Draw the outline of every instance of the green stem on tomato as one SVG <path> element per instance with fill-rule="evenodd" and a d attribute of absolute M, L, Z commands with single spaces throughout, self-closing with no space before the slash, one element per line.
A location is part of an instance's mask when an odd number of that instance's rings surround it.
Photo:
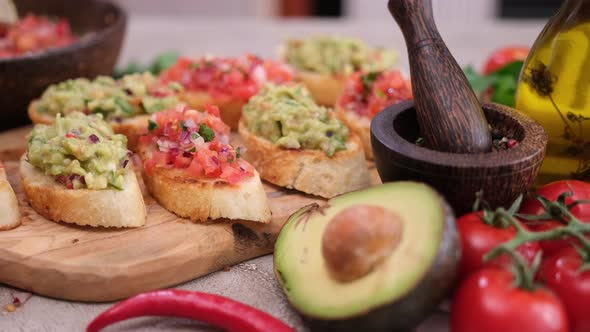
<path fill-rule="evenodd" d="M 582 222 L 572 215 L 569 210 L 558 204 L 555 204 L 561 209 L 560 213 L 566 217 L 569 221 L 568 225 L 558 227 L 550 230 L 539 232 L 532 232 L 527 230 L 519 221 L 514 218 L 512 213 L 502 208 L 498 208 L 494 214 L 496 219 L 502 219 L 517 230 L 515 237 L 508 241 L 496 247 L 484 256 L 484 261 L 487 262 L 503 254 L 508 254 L 513 261 L 515 267 L 516 281 L 516 285 L 521 288 L 531 290 L 535 289 L 534 278 L 534 269 L 530 269 L 522 256 L 516 252 L 518 248 L 527 242 L 549 240 L 555 240 L 569 235 L 575 237 L 582 245 L 583 252 L 588 254 L 581 257 L 590 257 L 590 241 L 583 235 L 590 234 L 590 224 Z M 590 269 L 590 262 L 586 259 L 587 263 L 583 265 L 582 270 Z"/>

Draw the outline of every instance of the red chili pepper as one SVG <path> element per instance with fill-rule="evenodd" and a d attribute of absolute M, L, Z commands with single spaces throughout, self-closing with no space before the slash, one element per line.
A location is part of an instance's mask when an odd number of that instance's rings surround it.
<path fill-rule="evenodd" d="M 126 319 L 143 316 L 162 316 L 187 318 L 201 321 L 229 332 L 264 332 L 268 331 L 279 332 L 295 332 L 295 330 L 270 315 L 255 308 L 222 296 L 207 293 L 178 290 L 158 290 L 137 295 L 115 305 L 95 318 L 87 327 L 87 332 L 97 332 L 109 325 Z"/>

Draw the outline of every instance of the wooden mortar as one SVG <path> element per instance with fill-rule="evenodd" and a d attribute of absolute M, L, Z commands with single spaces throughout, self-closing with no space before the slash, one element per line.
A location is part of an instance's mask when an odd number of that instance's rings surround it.
<path fill-rule="evenodd" d="M 519 143 L 515 148 L 511 149 L 478 154 L 459 154 L 433 150 L 414 144 L 420 136 L 419 124 L 413 100 L 392 106 L 377 114 L 371 125 L 371 140 L 376 166 L 383 182 L 406 180 L 415 180 L 427 183 L 436 188 L 449 202 L 457 214 L 462 214 L 471 210 L 478 191 L 483 190 L 484 198 L 493 207 L 503 206 L 508 207 L 518 195 L 527 191 L 532 185 L 545 155 L 547 136 L 541 125 L 527 116 L 506 106 L 495 104 L 483 104 L 483 110 L 488 121 L 492 127 L 500 130 L 507 136 L 516 139 Z"/>

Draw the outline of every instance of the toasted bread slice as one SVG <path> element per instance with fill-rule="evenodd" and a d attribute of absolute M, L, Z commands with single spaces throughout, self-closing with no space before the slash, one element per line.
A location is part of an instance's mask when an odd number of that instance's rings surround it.
<path fill-rule="evenodd" d="M 146 216 L 146 209 L 140 187 L 135 174 L 129 166 L 124 179 L 123 190 L 109 189 L 100 190 L 78 189 L 67 189 L 62 185 L 55 182 L 55 180 L 25 160 L 23 155 L 20 166 L 20 172 L 25 192 L 29 202 L 35 211 L 46 218 L 51 220 L 82 225 L 110 227 L 138 227 L 145 224 Z"/>
<path fill-rule="evenodd" d="M 147 175 L 144 170 L 144 181 L 150 193 L 163 207 L 179 216 L 197 222 L 201 222 L 223 218 L 255 221 L 265 223 L 271 222 L 271 212 L 268 204 L 268 200 L 257 171 L 252 178 L 245 179 L 237 185 L 231 185 L 223 182 L 211 181 L 201 181 L 189 178 L 185 175 L 183 170 L 175 169 L 166 169 L 156 167 L 151 175 Z M 151 158 L 151 149 L 140 145 L 139 152 L 144 161 Z"/>
<path fill-rule="evenodd" d="M 336 103 L 344 88 L 347 77 L 346 75 L 336 75 L 322 74 L 306 71 L 298 71 L 296 75 L 295 80 L 305 85 L 317 103 L 324 106 L 333 107 Z"/>
<path fill-rule="evenodd" d="M 217 100 L 212 97 L 206 92 L 192 91 L 187 91 L 180 94 L 180 99 L 186 103 L 192 108 L 199 110 L 203 110 L 208 105 L 217 105 L 220 111 L 220 116 L 223 122 L 227 124 L 234 131 L 238 129 L 238 123 L 240 119 L 243 105 L 246 103 L 243 101 L 231 99 L 225 100 Z"/>
<path fill-rule="evenodd" d="M 313 195 L 329 198 L 348 192 L 365 188 L 370 185 L 370 178 L 364 155 L 362 145 L 358 136 L 351 134 L 345 151 L 337 151 L 331 159 L 322 150 L 293 150 L 280 148 L 267 140 L 252 134 L 247 128 L 242 119 L 239 125 L 239 133 L 246 147 L 244 158 L 253 165 L 260 172 L 262 179 L 277 185 L 291 189 L 295 189 Z"/>
<path fill-rule="evenodd" d="M 373 155 L 370 136 L 370 127 L 371 121 L 368 117 L 364 117 L 360 116 L 354 112 L 348 111 L 340 106 L 336 104 L 335 110 L 338 117 L 350 130 L 360 137 L 363 147 L 365 154 L 366 159 L 373 160 Z"/>
<path fill-rule="evenodd" d="M 15 194 L 12 188 L 7 179 L 5 170 L 4 166 L 0 163 L 0 231 L 12 229 L 20 225 L 21 223 L 20 212 L 17 199 Z"/>
<path fill-rule="evenodd" d="M 128 138 L 128 143 L 127 145 L 130 150 L 135 151 L 140 136 L 147 131 L 148 121 L 152 115 L 143 114 L 130 118 L 124 119 L 120 122 L 112 121 L 108 122 L 112 127 L 115 133 L 124 135 Z M 29 117 L 34 124 L 52 124 L 55 118 L 50 115 L 44 114 L 37 112 L 37 107 L 38 101 L 34 101 L 29 104 L 28 113 Z"/>

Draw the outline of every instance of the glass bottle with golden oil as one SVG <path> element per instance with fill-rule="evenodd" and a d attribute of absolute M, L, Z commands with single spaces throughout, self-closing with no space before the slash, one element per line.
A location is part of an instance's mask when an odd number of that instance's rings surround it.
<path fill-rule="evenodd" d="M 552 17 L 534 44 L 521 72 L 516 100 L 516 108 L 539 122 L 545 129 L 549 137 L 546 156 L 535 185 L 542 185 L 552 181 L 563 179 L 578 179 L 590 181 L 590 0 L 565 0 L 556 15 Z"/>

